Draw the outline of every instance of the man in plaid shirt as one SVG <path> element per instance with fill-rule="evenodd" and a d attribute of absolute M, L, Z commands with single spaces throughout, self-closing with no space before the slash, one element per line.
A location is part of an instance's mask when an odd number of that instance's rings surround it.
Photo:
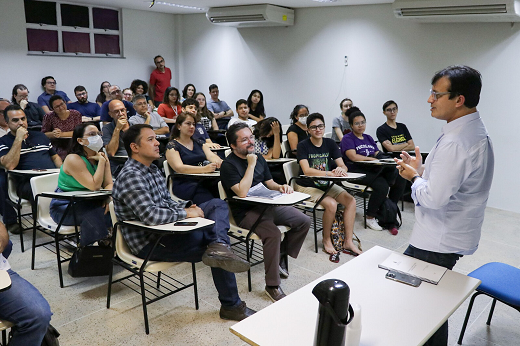
<path fill-rule="evenodd" d="M 213 225 L 184 233 L 174 234 L 162 237 L 150 259 L 155 261 L 194 262 L 202 261 L 211 268 L 213 279 L 221 301 L 220 318 L 239 321 L 254 313 L 239 297 L 234 273 L 249 270 L 249 263 L 241 259 L 230 250 L 228 233 L 229 223 L 227 203 L 219 199 L 214 199 L 197 206 L 190 201 L 174 202 L 167 189 L 165 178 L 152 162 L 160 157 L 159 144 L 150 125 L 141 124 L 131 126 L 125 133 L 123 140 L 129 156 L 113 187 L 113 196 L 116 215 L 118 220 L 138 220 L 148 225 L 163 224 L 194 217 L 203 217 L 216 221 Z M 128 227 L 122 227 L 122 234 L 133 254 L 144 259 L 153 247 L 157 239 L 156 235 Z"/>

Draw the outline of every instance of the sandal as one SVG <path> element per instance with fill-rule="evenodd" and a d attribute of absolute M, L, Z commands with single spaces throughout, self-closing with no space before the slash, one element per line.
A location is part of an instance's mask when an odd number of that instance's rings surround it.
<path fill-rule="evenodd" d="M 346 254 L 356 257 L 359 255 L 359 254 L 349 249 L 345 249 L 344 247 L 341 251 Z"/>
<path fill-rule="evenodd" d="M 332 254 L 329 256 L 329 260 L 334 263 L 339 263 L 340 257 L 340 252 L 335 253 L 337 254 Z"/>

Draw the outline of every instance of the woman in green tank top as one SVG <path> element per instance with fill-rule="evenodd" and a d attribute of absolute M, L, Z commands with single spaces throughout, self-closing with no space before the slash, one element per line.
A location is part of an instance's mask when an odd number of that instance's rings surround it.
<path fill-rule="evenodd" d="M 109 161 L 104 152 L 100 152 L 103 146 L 100 134 L 96 126 L 88 123 L 84 123 L 77 126 L 73 132 L 72 144 L 70 152 L 66 157 L 60 169 L 57 192 L 68 191 L 96 191 L 102 189 L 112 189 L 113 184 Z M 76 202 L 75 207 L 76 219 L 80 226 L 82 238 L 99 240 L 106 237 L 108 228 L 112 226 L 107 209 L 108 201 L 96 201 Z M 53 220 L 59 224 L 67 208 L 68 201 L 53 199 L 50 206 L 50 213 Z M 68 212 L 63 221 L 63 225 L 74 225 L 74 213 Z"/>

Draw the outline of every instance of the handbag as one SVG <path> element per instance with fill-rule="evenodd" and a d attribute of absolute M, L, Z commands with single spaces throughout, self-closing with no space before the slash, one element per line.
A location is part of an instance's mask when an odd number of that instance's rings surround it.
<path fill-rule="evenodd" d="M 82 277 L 101 276 L 108 275 L 110 269 L 112 256 L 113 256 L 112 248 L 105 246 L 85 246 L 83 247 L 78 247 L 74 252 L 70 260 L 68 270 L 69 275 L 73 277 Z"/>
<path fill-rule="evenodd" d="M 344 229 L 343 214 L 343 210 L 337 210 L 332 224 L 331 231 L 331 240 L 335 250 L 340 252 L 343 248 L 343 246 L 345 235 Z M 353 233 L 353 242 L 357 242 L 357 246 L 360 251 L 362 251 L 361 242 L 355 233 Z"/>

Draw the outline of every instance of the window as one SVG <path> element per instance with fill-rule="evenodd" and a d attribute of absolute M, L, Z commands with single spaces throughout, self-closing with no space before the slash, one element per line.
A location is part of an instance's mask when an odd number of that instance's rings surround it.
<path fill-rule="evenodd" d="M 36 55 L 87 56 L 112 57 L 123 57 L 121 46 L 122 42 L 121 21 L 120 11 L 116 9 L 104 8 L 88 5 L 71 4 L 57 1 L 24 0 L 26 24 L 28 54 Z"/>

